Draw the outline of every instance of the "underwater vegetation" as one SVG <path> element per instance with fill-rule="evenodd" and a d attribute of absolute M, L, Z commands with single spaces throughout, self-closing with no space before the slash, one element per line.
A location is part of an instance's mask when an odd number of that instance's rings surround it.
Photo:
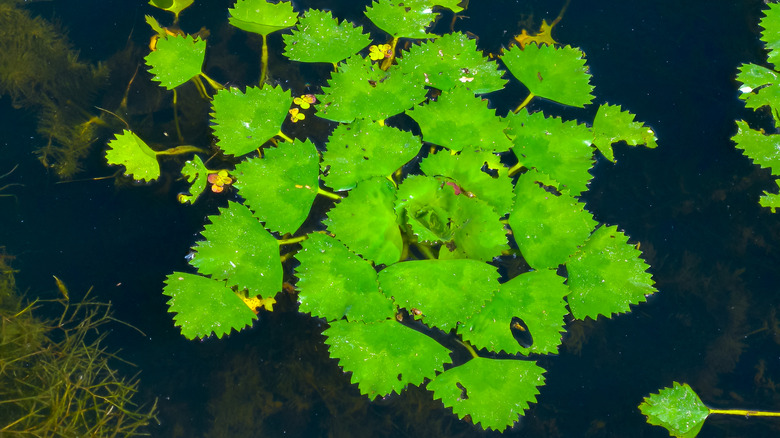
<path fill-rule="evenodd" d="M 86 297 L 79 303 L 70 303 L 65 285 L 57 281 L 65 298 L 49 302 L 37 301 L 27 304 L 17 295 L 14 278 L 14 271 L 9 265 L 10 257 L 0 249 L 0 436 L 49 437 L 125 437 L 145 435 L 144 428 L 155 419 L 156 404 L 144 407 L 135 405 L 132 400 L 138 389 L 139 381 L 137 377 L 125 378 L 112 366 L 112 362 L 121 360 L 102 345 L 107 333 L 104 326 L 115 321 L 111 316 L 111 306 Z M 34 315 L 61 307 L 59 318 L 45 321 Z"/>
<path fill-rule="evenodd" d="M 84 109 L 93 107 L 92 101 L 96 94 L 104 85 L 108 77 L 109 70 L 104 64 L 94 65 L 79 60 L 79 53 L 72 49 L 63 33 L 55 26 L 42 18 L 33 16 L 14 2 L 0 2 L 0 92 L 0 96 L 9 96 L 15 108 L 23 108 L 38 112 L 38 132 L 47 142 L 36 151 L 43 165 L 53 169 L 60 178 L 70 178 L 80 170 L 81 161 L 89 154 L 92 144 L 97 140 L 96 127 L 102 122 Z"/>

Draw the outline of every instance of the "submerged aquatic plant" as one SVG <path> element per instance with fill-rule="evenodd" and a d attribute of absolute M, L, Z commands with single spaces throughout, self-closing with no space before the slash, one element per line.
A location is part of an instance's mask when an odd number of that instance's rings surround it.
<path fill-rule="evenodd" d="M 536 35 L 492 59 L 485 56 L 465 33 L 433 34 L 428 31 L 442 8 L 462 11 L 455 1 L 417 0 L 410 2 L 379 0 L 366 9 L 366 17 L 391 37 L 390 42 L 371 42 L 359 27 L 318 10 L 307 10 L 300 19 L 287 1 L 274 4 L 260 0 L 239 0 L 229 21 L 236 27 L 263 35 L 295 25 L 284 40 L 290 61 L 332 63 L 335 68 L 317 95 L 304 99 L 281 87 L 264 84 L 265 72 L 257 87 L 219 89 L 212 101 L 212 123 L 217 147 L 237 163 L 229 173 L 207 168 L 199 156 L 186 163 L 182 171 L 194 193 L 180 196 L 181 202 L 195 202 L 212 181 L 233 184 L 241 197 L 211 216 L 189 262 L 196 272 L 175 272 L 166 277 L 164 291 L 175 321 L 187 338 L 220 337 L 253 324 L 262 299 L 268 311 L 285 281 L 283 264 L 295 257 L 299 310 L 328 322 L 324 333 L 329 351 L 364 395 L 372 399 L 401 391 L 409 385 L 424 385 L 458 416 L 488 429 L 503 430 L 512 425 L 534 400 L 545 380 L 535 358 L 559 351 L 565 318 L 585 319 L 624 313 L 656 290 L 639 251 L 617 227 L 596 222 L 579 197 L 587 190 L 596 153 L 613 162 L 612 144 L 656 146 L 654 133 L 617 105 L 600 104 L 591 125 L 527 111 L 527 103 L 535 98 L 583 108 L 595 99 L 583 51 L 553 42 L 548 24 Z M 108 163 L 123 164 L 136 179 L 151 180 L 160 175 L 154 156 L 133 136 L 120 160 L 109 150 Z M 507 72 L 530 91 L 506 117 L 498 116 L 483 95 L 505 89 Z M 293 123 L 318 117 L 336 125 L 325 142 L 292 139 L 282 131 L 290 115 Z M 181 53 L 162 43 L 146 61 L 156 77 L 165 75 Z M 336 201 L 325 217 L 311 211 L 317 195 Z M 470 358 L 453 362 L 454 350 L 461 348 Z M 190 68 L 179 80 L 200 76 L 200 72 Z M 417 40 L 401 51 L 401 39 Z M 508 269 L 520 259 L 528 268 Z M 447 346 L 439 342 L 442 334 L 451 339 Z M 268 59 L 263 44 L 263 72 Z"/>
<path fill-rule="evenodd" d="M 113 360 L 120 360 L 102 345 L 107 333 L 103 326 L 114 321 L 109 305 L 97 302 L 87 296 L 79 303 L 71 303 L 67 297 L 67 289 L 58 281 L 65 298 L 51 302 L 36 301 L 24 307 L 14 288 L 13 272 L 6 263 L 4 252 L 0 255 L 0 435 L 45 437 L 62 436 L 121 437 L 145 435 L 144 428 L 155 418 L 156 404 L 150 407 L 136 406 L 132 400 L 140 382 L 136 377 L 124 378 L 112 365 Z M 44 322 L 35 315 L 41 306 L 62 305 L 60 318 Z"/>

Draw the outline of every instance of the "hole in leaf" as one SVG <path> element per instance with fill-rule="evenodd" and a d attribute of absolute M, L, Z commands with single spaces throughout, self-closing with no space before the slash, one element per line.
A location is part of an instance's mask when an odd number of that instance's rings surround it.
<path fill-rule="evenodd" d="M 513 317 L 510 323 L 510 329 L 514 338 L 522 347 L 526 348 L 530 348 L 533 343 L 533 339 L 531 334 L 526 324 L 522 319 L 517 317 Z"/>
<path fill-rule="evenodd" d="M 402 381 L 402 375 L 400 372 L 397 377 L 398 380 L 401 381 Z"/>
<path fill-rule="evenodd" d="M 461 390 L 461 393 L 458 399 L 459 400 L 468 400 L 469 397 L 468 397 L 466 388 L 459 382 L 456 383 L 457 387 Z"/>

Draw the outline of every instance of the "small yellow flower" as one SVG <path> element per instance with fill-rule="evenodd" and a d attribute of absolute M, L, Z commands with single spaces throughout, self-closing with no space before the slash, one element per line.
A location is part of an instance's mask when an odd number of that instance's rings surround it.
<path fill-rule="evenodd" d="M 392 54 L 392 47 L 388 44 L 383 44 L 381 45 L 373 45 L 369 47 L 369 56 L 373 61 L 379 60 L 385 58 L 389 58 Z"/>
<path fill-rule="evenodd" d="M 316 103 L 317 101 L 315 96 L 311 94 L 307 94 L 299 97 L 294 98 L 294 104 L 299 105 L 303 109 L 308 109 L 311 105 Z"/>
<path fill-rule="evenodd" d="M 301 113 L 300 112 L 298 108 L 293 108 L 288 111 L 291 115 L 291 121 L 294 123 L 299 121 L 305 119 L 305 114 Z"/>
<path fill-rule="evenodd" d="M 217 193 L 221 193 L 224 189 L 224 187 L 230 185 L 233 181 L 226 170 L 221 170 L 216 173 L 210 173 L 208 176 L 208 182 L 212 184 L 211 188 L 212 192 Z"/>

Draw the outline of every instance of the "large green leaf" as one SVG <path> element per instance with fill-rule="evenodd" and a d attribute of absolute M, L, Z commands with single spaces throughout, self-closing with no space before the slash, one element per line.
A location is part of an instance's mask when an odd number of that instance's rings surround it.
<path fill-rule="evenodd" d="M 564 331 L 564 316 L 568 313 L 564 296 L 570 291 L 563 283 L 564 279 L 560 277 L 551 269 L 524 273 L 501 285 L 493 299 L 485 305 L 484 309 L 465 324 L 458 327 L 458 333 L 467 341 L 478 348 L 485 348 L 494 352 L 503 351 L 510 354 L 555 354 L 561 342 L 561 335 Z M 518 318 L 524 322 L 532 343 L 527 347 L 522 346 L 512 333 L 512 323 L 514 318 Z"/>
<path fill-rule="evenodd" d="M 439 375 L 426 386 L 434 393 L 434 398 L 441 399 L 446 407 L 450 407 L 459 418 L 469 415 L 472 422 L 486 429 L 501 431 L 514 424 L 539 394 L 538 387 L 544 385 L 543 369 L 534 362 L 522 360 L 498 360 L 478 357 L 460 366 L 452 368 Z"/>
<path fill-rule="evenodd" d="M 409 384 L 419 385 L 427 378 L 433 378 L 435 372 L 443 370 L 443 365 L 450 362 L 449 351 L 431 338 L 392 319 L 380 322 L 368 324 L 357 322 L 335 321 L 323 333 L 327 338 L 325 342 L 329 347 L 330 356 L 339 360 L 339 364 L 346 372 L 352 372 L 351 381 L 357 384 L 361 393 L 372 399 L 394 392 L 398 393 Z"/>
<path fill-rule="evenodd" d="M 504 119 L 497 117 L 494 110 L 488 109 L 488 102 L 475 96 L 472 91 L 464 87 L 456 87 L 442 93 L 437 100 L 407 112 L 420 126 L 425 141 L 449 148 L 458 151 L 466 148 L 501 152 L 509 150 L 512 144 L 503 131 L 508 127 L 508 122 Z"/>
<path fill-rule="evenodd" d="M 526 262 L 535 269 L 554 268 L 563 263 L 586 241 L 597 224 L 590 213 L 584 210 L 584 204 L 580 203 L 566 191 L 556 195 L 551 189 L 541 186 L 543 179 L 535 172 L 527 172 L 519 177 L 515 186 L 516 199 L 514 209 L 509 219 L 515 240 Z"/>
<path fill-rule="evenodd" d="M 493 266 L 478 261 L 466 259 L 455 259 L 451 260 L 422 260 L 397 263 L 386 268 L 379 273 L 380 288 L 385 295 L 394 299 L 397 305 L 410 310 L 428 326 L 436 327 L 447 332 L 454 328 L 459 323 L 464 323 L 483 307 L 484 303 L 492 298 L 498 287 L 498 274 Z"/>
<path fill-rule="evenodd" d="M 590 75 L 585 64 L 584 53 L 578 49 L 567 46 L 563 47 L 556 47 L 549 45 L 528 44 L 524 48 L 516 45 L 505 52 L 501 58 L 509 71 L 528 88 L 530 92 L 537 96 L 571 106 L 582 107 L 592 101 L 594 97 L 591 93 L 593 86 L 589 84 Z"/>
<path fill-rule="evenodd" d="M 752 159 L 754 163 L 762 167 L 770 168 L 774 175 L 780 174 L 780 142 L 780 134 L 765 134 L 759 131 L 751 129 L 745 121 L 737 120 L 737 132 L 731 139 L 736 143 L 736 147 L 743 150 L 746 155 Z"/>
<path fill-rule="evenodd" d="M 613 226 L 602 226 L 593 233 L 586 243 L 567 265 L 568 277 L 568 285 L 571 291 L 568 297 L 569 306 L 574 317 L 581 320 L 588 316 L 595 320 L 600 314 L 610 318 L 613 313 L 629 312 L 631 304 L 637 304 L 645 301 L 647 296 L 656 292 L 651 275 L 646 270 L 650 267 L 640 258 L 641 252 L 632 245 L 627 243 L 628 237 Z"/>
<path fill-rule="evenodd" d="M 241 298 L 221 281 L 214 280 L 203 276 L 180 272 L 174 272 L 165 279 L 166 285 L 163 290 L 163 294 L 171 297 L 168 302 L 170 312 L 175 313 L 174 319 L 175 325 L 180 326 L 183 334 L 187 339 L 205 338 L 213 334 L 219 338 L 234 329 L 238 331 L 251 324 L 256 318 L 255 313 L 245 304 Z"/>
<path fill-rule="evenodd" d="M 150 67 L 150 71 L 153 75 L 152 80 L 160 82 L 160 84 L 168 89 L 172 89 L 186 82 L 202 73 L 202 67 L 205 55 L 206 41 L 186 35 L 182 36 L 177 36 L 162 37 L 157 41 L 156 50 L 149 53 L 145 58 L 146 62 Z"/>
<path fill-rule="evenodd" d="M 624 141 L 629 145 L 633 146 L 640 145 L 645 145 L 650 148 L 657 147 L 655 134 L 653 130 L 648 128 L 641 123 L 634 121 L 634 115 L 627 111 L 623 111 L 621 107 L 616 105 L 600 105 L 592 125 L 592 129 L 594 137 L 593 143 L 602 153 L 608 160 L 615 162 L 612 149 L 612 144 L 620 141 Z"/>
<path fill-rule="evenodd" d="M 434 40 L 426 41 L 419 45 L 413 45 L 398 62 L 398 67 L 401 72 L 410 74 L 419 82 L 427 86 L 445 90 L 451 89 L 458 85 L 463 85 L 477 95 L 503 89 L 507 81 L 502 78 L 503 72 L 499 70 L 496 61 L 488 60 L 477 48 L 475 40 L 462 33 L 458 33 L 448 34 Z"/>
<path fill-rule="evenodd" d="M 282 143 L 276 148 L 266 149 L 264 158 L 250 158 L 236 165 L 235 174 L 239 177 L 235 184 L 251 209 L 255 212 L 256 217 L 265 222 L 267 229 L 282 233 L 293 233 L 301 226 L 308 215 L 319 187 L 319 157 L 314 144 L 307 140 L 303 142 L 297 139 L 292 143 Z"/>
<path fill-rule="evenodd" d="M 399 261 L 403 248 L 403 242 L 396 215 L 393 208 L 396 190 L 390 181 L 385 178 L 376 178 L 362 181 L 356 188 L 350 191 L 348 196 L 328 212 L 328 217 L 324 222 L 330 232 L 334 233 L 337 239 L 353 251 L 378 264 L 391 264 Z"/>
<path fill-rule="evenodd" d="M 420 168 L 426 175 L 446 177 L 467 196 L 472 196 L 487 202 L 501 216 L 509 212 L 513 204 L 514 196 L 511 179 L 501 161 L 499 156 L 488 151 L 464 150 L 457 154 L 452 154 L 445 151 L 428 155 L 420 164 Z"/>
<path fill-rule="evenodd" d="M 327 86 L 323 87 L 323 93 L 317 96 L 319 102 L 317 115 L 333 121 L 348 123 L 357 118 L 365 118 L 373 120 L 381 120 L 404 111 L 425 100 L 426 91 L 424 86 L 413 79 L 410 75 L 401 73 L 394 69 L 386 72 L 372 63 L 370 59 L 357 56 L 352 56 L 338 66 L 338 71 L 332 74 Z"/>
<path fill-rule="evenodd" d="M 247 87 L 245 94 L 236 88 L 220 90 L 213 98 L 213 112 L 214 132 L 217 138 L 217 145 L 227 154 L 238 156 L 246 154 L 261 147 L 265 143 L 280 132 L 281 127 L 288 113 L 292 98 L 289 90 L 285 91 L 280 87 L 267 86 L 262 88 L 252 87 Z"/>
<path fill-rule="evenodd" d="M 672 387 L 660 390 L 658 394 L 652 394 L 644 399 L 639 408 L 642 413 L 647 416 L 648 423 L 666 428 L 670 435 L 680 438 L 693 438 L 697 436 L 710 412 L 709 408 L 703 404 L 698 396 L 688 384 L 681 384 L 674 382 Z"/>
<path fill-rule="evenodd" d="M 512 150 L 520 162 L 526 167 L 532 167 L 562 183 L 575 196 L 585 191 L 592 176 L 589 171 L 593 164 L 592 132 L 587 126 L 553 117 L 547 118 L 540 112 L 530 114 L 524 110 L 516 114 L 508 114 L 510 128 L 509 132 L 514 145 Z"/>
<path fill-rule="evenodd" d="M 331 12 L 312 9 L 308 9 L 292 33 L 283 35 L 285 46 L 285 55 L 290 59 L 301 62 L 317 62 L 336 63 L 355 54 L 371 43 L 370 37 L 362 32 L 362 27 L 357 27 L 352 23 L 346 20 L 341 23 L 336 19 L 332 17 Z"/>
<path fill-rule="evenodd" d="M 395 311 L 392 302 L 379 291 L 376 271 L 369 262 L 350 252 L 344 245 L 333 238 L 323 234 L 312 233 L 303 244 L 303 249 L 295 255 L 301 264 L 297 269 L 300 310 L 332 322 L 345 316 L 350 321 L 374 322 L 394 317 Z"/>
<path fill-rule="evenodd" d="M 228 19 L 229 23 L 236 27 L 246 31 L 256 33 L 265 36 L 273 32 L 293 26 L 297 20 L 297 15 L 293 10 L 291 2 L 285 1 L 274 3 L 264 0 L 238 0 L 234 6 L 228 10 L 230 15 Z"/>
<path fill-rule="evenodd" d="M 125 167 L 125 174 L 132 177 L 137 180 L 148 181 L 156 179 L 160 176 L 160 167 L 157 158 L 157 153 L 135 134 L 126 129 L 120 134 L 116 134 L 114 139 L 109 142 L 106 152 L 106 158 L 109 164 L 122 165 Z"/>
<path fill-rule="evenodd" d="M 760 25 L 764 30 L 762 31 L 761 40 L 765 43 L 766 47 L 769 51 L 768 60 L 776 68 L 780 67 L 780 4 L 774 3 L 768 3 L 768 9 L 764 10 L 765 17 L 761 18 Z"/>
<path fill-rule="evenodd" d="M 360 181 L 376 177 L 387 177 L 416 156 L 422 147 L 421 139 L 406 131 L 381 125 L 370 120 L 359 119 L 349 124 L 339 125 L 330 136 L 323 157 L 322 169 L 328 169 L 324 179 L 325 184 L 337 191 L 352 189 Z"/>
<path fill-rule="evenodd" d="M 365 14 L 376 26 L 390 34 L 395 38 L 430 38 L 438 36 L 429 34 L 427 30 L 439 14 L 433 12 L 434 1 L 426 0 L 378 0 L 365 10 Z"/>
<path fill-rule="evenodd" d="M 198 242 L 195 248 L 197 252 L 190 262 L 200 273 L 216 279 L 225 280 L 228 286 L 236 286 L 239 290 L 248 289 L 250 296 L 259 295 L 266 298 L 274 296 L 282 288 L 283 274 L 277 240 L 264 228 L 245 206 L 230 201 L 228 208 L 220 208 L 220 214 L 208 217 L 212 224 L 206 226 L 202 234 L 207 240 Z"/>

